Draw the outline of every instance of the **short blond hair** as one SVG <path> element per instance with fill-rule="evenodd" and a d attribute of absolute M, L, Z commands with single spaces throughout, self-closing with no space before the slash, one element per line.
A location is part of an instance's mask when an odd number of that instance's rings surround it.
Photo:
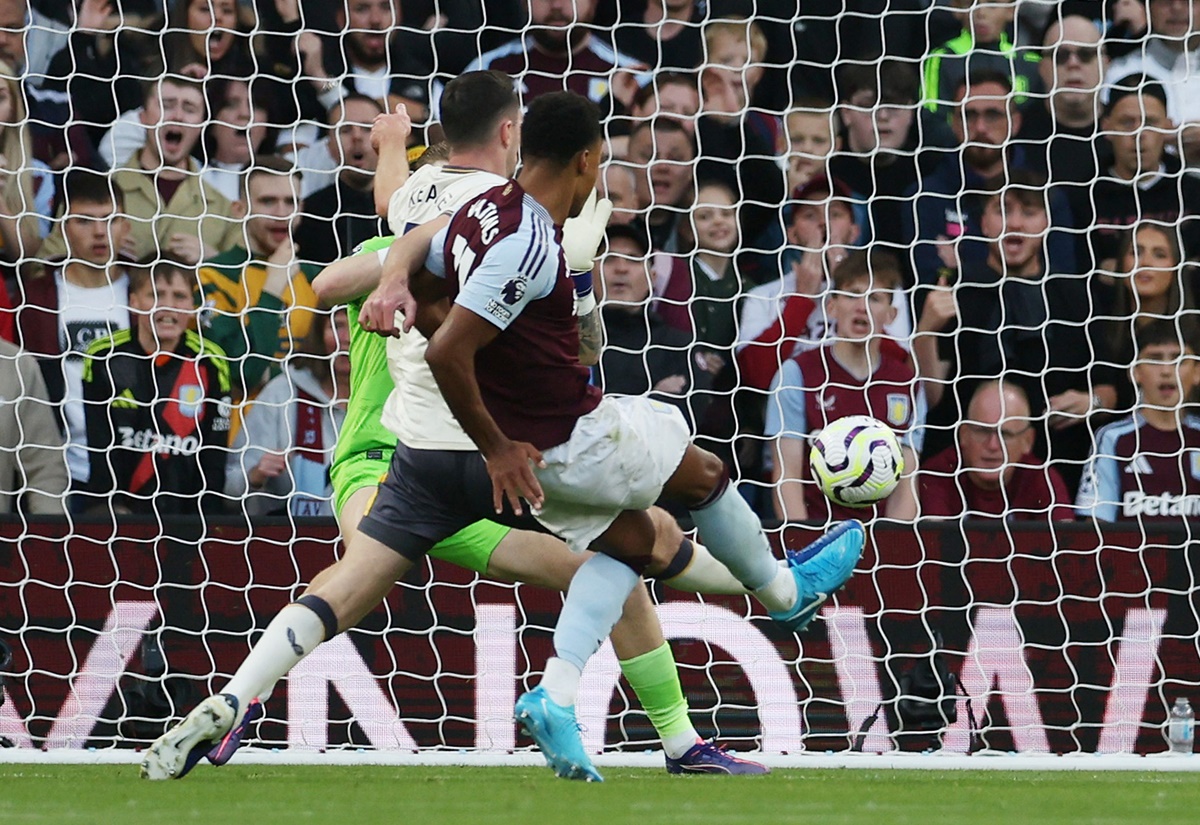
<path fill-rule="evenodd" d="M 725 36 L 744 41 L 748 36 L 750 45 L 750 63 L 761 63 L 765 59 L 767 48 L 767 39 L 761 27 L 754 21 L 747 18 L 737 17 L 717 20 L 705 24 L 702 31 L 707 52 L 711 52 L 714 48 L 716 42 L 720 37 Z"/>

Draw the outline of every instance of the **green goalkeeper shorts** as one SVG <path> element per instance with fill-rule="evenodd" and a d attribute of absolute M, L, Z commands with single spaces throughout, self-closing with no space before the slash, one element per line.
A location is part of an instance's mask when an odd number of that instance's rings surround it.
<path fill-rule="evenodd" d="M 508 534 L 511 528 L 486 520 L 482 520 L 468 526 L 433 546 L 429 552 L 430 556 L 482 574 L 486 573 L 490 557 L 503 538 Z M 391 460 L 391 451 L 386 451 L 383 458 L 368 457 L 364 452 L 333 464 L 329 472 L 334 494 L 335 512 L 340 514 L 350 497 L 361 488 L 378 486 L 387 471 Z"/>

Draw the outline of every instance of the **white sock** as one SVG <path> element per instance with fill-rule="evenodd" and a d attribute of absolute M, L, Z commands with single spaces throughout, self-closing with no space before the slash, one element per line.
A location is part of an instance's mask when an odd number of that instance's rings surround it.
<path fill-rule="evenodd" d="M 572 707 L 576 701 L 581 675 L 580 669 L 573 664 L 563 659 L 556 657 L 550 657 L 547 662 L 545 672 L 539 686 L 544 687 L 552 700 L 557 704 L 564 707 Z"/>
<path fill-rule="evenodd" d="M 794 577 L 788 568 L 782 566 L 777 568 L 774 578 L 766 585 L 753 592 L 759 601 L 771 612 L 781 612 L 791 609 L 795 604 L 798 598 L 798 592 Z"/>
<path fill-rule="evenodd" d="M 710 594 L 744 595 L 749 592 L 727 567 L 719 562 L 705 546 L 696 541 L 691 541 L 693 556 L 687 567 L 680 573 L 672 578 L 663 580 L 664 584 L 674 589 L 686 592 Z"/>
<path fill-rule="evenodd" d="M 662 740 L 665 754 L 673 759 L 679 759 L 701 740 L 699 735 L 693 728 L 690 731 L 667 737 Z"/>
<path fill-rule="evenodd" d="M 230 681 L 221 692 L 235 696 L 238 701 L 239 713 L 243 713 L 251 700 L 271 692 L 276 682 L 313 650 L 325 639 L 325 627 L 320 617 L 312 610 L 300 604 L 289 604 L 280 611 L 270 623 Z"/>

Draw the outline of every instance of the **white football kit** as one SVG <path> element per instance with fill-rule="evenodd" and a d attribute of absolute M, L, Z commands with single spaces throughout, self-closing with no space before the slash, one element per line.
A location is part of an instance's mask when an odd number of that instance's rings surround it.
<path fill-rule="evenodd" d="M 388 368 L 395 387 L 386 401 L 381 422 L 405 445 L 418 449 L 473 451 L 478 448 L 461 428 L 446 404 L 424 357 L 427 340 L 414 329 L 398 338 L 389 338 L 387 344 Z M 505 178 L 486 171 L 459 167 L 430 165 L 417 170 L 389 200 L 388 220 L 391 231 L 398 236 L 442 215 L 451 215 L 467 202 L 483 192 L 505 182 Z"/>

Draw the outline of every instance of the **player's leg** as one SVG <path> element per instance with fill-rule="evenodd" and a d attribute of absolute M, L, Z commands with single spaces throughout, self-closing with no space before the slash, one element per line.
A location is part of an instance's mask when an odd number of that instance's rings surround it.
<path fill-rule="evenodd" d="M 680 501 L 688 507 L 699 532 L 714 556 L 767 608 L 772 618 L 792 630 L 801 630 L 811 621 L 828 595 L 841 587 L 852 573 L 862 551 L 865 535 L 862 525 L 856 521 L 843 522 L 796 556 L 787 567 L 780 568 L 771 550 L 759 519 L 732 485 L 727 470 L 718 457 L 690 444 L 680 463 L 663 488 L 664 494 Z"/>
<path fill-rule="evenodd" d="M 219 693 L 204 700 L 178 724 L 153 743 L 142 763 L 141 776 L 151 779 L 180 778 L 235 726 L 250 703 L 269 692 L 277 681 L 321 643 L 355 624 L 379 604 L 398 578 L 403 577 L 434 542 L 429 537 L 409 532 L 405 526 L 414 509 L 411 493 L 402 482 L 381 485 L 362 518 L 371 520 L 371 532 L 365 532 L 361 523 L 344 555 L 298 599 L 275 616 L 227 685 Z M 389 479 L 403 479 L 414 458 L 406 453 Z M 424 528 L 436 531 L 446 526 L 428 521 Z"/>

